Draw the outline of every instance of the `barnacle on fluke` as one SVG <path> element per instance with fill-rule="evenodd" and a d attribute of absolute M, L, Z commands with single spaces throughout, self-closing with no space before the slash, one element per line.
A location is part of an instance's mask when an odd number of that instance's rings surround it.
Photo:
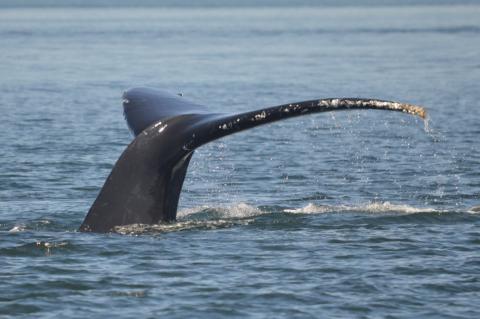
<path fill-rule="evenodd" d="M 348 109 L 352 108 L 363 109 L 380 109 L 387 110 L 400 111 L 421 117 L 422 119 L 426 119 L 426 110 L 422 107 L 410 104 L 387 101 L 368 99 L 350 99 L 325 99 L 319 100 L 317 105 L 323 107 L 334 109 Z"/>
<path fill-rule="evenodd" d="M 179 197 L 190 159 L 195 149 L 204 144 L 225 136 L 264 124 L 307 114 L 332 111 L 367 109 L 396 111 L 416 115 L 422 118 L 426 118 L 426 111 L 421 107 L 409 104 L 371 99 L 340 98 L 312 100 L 281 105 L 244 113 L 230 114 L 210 113 L 206 107 L 189 101 L 180 96 L 149 88 L 135 88 L 124 93 L 123 100 L 124 113 L 129 127 L 136 137 L 119 158 L 98 196 L 89 211 L 80 229 L 83 231 L 108 232 L 118 226 L 137 224 L 148 225 L 175 220 Z"/>

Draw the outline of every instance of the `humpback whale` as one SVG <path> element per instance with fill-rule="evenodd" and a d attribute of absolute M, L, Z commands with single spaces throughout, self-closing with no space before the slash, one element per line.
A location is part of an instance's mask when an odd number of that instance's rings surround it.
<path fill-rule="evenodd" d="M 180 193 L 190 160 L 195 149 L 207 143 L 225 136 L 265 124 L 307 114 L 334 111 L 367 109 L 397 111 L 425 118 L 427 113 L 422 107 L 402 103 L 372 99 L 348 98 L 334 98 L 311 100 L 287 104 L 236 114 L 213 113 L 205 106 L 189 101 L 182 96 L 151 88 L 133 88 L 123 93 L 123 106 L 125 119 L 135 137 L 117 161 L 80 227 L 80 231 L 103 232 L 110 232 L 117 226 L 133 224 L 155 224 L 161 222 L 170 222 L 175 220 Z"/>

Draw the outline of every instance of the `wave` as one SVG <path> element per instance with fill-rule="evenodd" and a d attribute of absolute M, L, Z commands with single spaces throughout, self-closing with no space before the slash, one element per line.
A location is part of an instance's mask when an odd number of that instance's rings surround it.
<path fill-rule="evenodd" d="M 326 28 L 301 28 L 288 30 L 282 29 L 265 29 L 255 28 L 238 31 L 229 29 L 225 30 L 194 29 L 180 30 L 175 29 L 161 30 L 134 30 L 110 28 L 99 30 L 81 29 L 61 30 L 61 33 L 58 29 L 48 30 L 26 30 L 14 29 L 0 30 L 0 37 L 23 37 L 27 38 L 38 37 L 59 37 L 86 36 L 90 37 L 121 36 L 130 36 L 152 38 L 168 38 L 185 36 L 187 34 L 200 34 L 205 36 L 230 37 L 234 34 L 237 36 L 242 37 L 254 35 L 258 37 L 269 37 L 290 35 L 297 36 L 324 35 L 352 35 L 361 34 L 372 35 L 409 34 L 445 34 L 449 35 L 468 34 L 476 35 L 480 33 L 480 27 L 475 25 L 462 25 L 458 26 L 438 27 L 428 28 L 416 27 L 362 28 L 328 29 Z"/>

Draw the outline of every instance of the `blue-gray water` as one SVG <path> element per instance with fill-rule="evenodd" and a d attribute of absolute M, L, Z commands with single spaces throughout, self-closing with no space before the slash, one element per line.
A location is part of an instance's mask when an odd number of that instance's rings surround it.
<path fill-rule="evenodd" d="M 74 317 L 263 318 L 478 318 L 480 293 L 480 215 L 470 209 L 480 203 L 480 89 L 480 6 L 480 5 L 331 7 L 154 8 L 0 8 L 0 317 L 12 315 L 40 318 Z M 424 105 L 430 113 L 428 124 L 409 115 L 377 111 L 326 113 L 282 122 L 235 135 L 207 145 L 196 151 L 186 179 L 177 224 L 120 228 L 116 234 L 89 234 L 76 231 L 119 155 L 132 139 L 122 117 L 121 92 L 131 86 L 152 86 L 180 93 L 217 111 L 240 111 L 321 97 L 371 97 Z"/>

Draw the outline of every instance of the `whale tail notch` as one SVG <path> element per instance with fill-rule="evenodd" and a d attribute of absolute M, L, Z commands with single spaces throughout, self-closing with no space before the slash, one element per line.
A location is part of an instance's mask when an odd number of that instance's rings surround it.
<path fill-rule="evenodd" d="M 416 105 L 371 99 L 340 98 L 312 100 L 281 105 L 238 114 L 209 113 L 206 107 L 189 101 L 182 97 L 159 90 L 147 88 L 134 88 L 124 93 L 123 100 L 124 114 L 128 125 L 135 137 L 117 161 L 115 165 L 80 228 L 81 231 L 110 232 L 117 226 L 133 224 L 152 224 L 175 221 L 178 202 L 188 165 L 195 149 L 206 143 L 231 134 L 272 122 L 312 113 L 345 110 L 372 109 L 402 112 L 426 118 L 426 110 Z"/>

